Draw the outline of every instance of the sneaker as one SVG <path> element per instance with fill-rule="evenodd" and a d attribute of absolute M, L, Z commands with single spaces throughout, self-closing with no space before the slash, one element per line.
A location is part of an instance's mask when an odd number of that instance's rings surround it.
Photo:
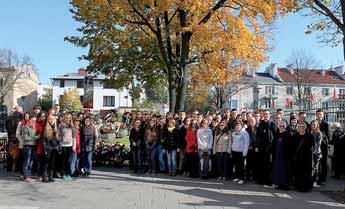
<path fill-rule="evenodd" d="M 24 182 L 31 184 L 33 181 L 30 177 L 28 177 L 24 179 Z"/>
<path fill-rule="evenodd" d="M 234 182 L 235 182 L 235 183 L 239 181 L 241 179 L 236 178 L 232 181 Z"/>
<path fill-rule="evenodd" d="M 72 180 L 71 176 L 69 175 L 67 176 L 68 180 Z"/>
<path fill-rule="evenodd" d="M 68 176 L 64 175 L 63 174 L 63 178 L 62 176 L 63 180 L 69 180 Z"/>
<path fill-rule="evenodd" d="M 320 184 L 319 186 L 316 182 L 314 182 L 313 187 L 316 188 L 320 188 Z"/>
<path fill-rule="evenodd" d="M 244 182 L 243 180 L 239 180 L 237 183 L 241 185 L 245 183 Z"/>
<path fill-rule="evenodd" d="M 222 181 L 223 179 L 224 178 L 221 177 L 217 178 L 217 181 Z"/>

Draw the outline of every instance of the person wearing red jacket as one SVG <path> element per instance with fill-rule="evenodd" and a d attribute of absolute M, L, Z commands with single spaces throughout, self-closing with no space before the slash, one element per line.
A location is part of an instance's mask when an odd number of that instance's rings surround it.
<path fill-rule="evenodd" d="M 41 178 L 43 182 L 48 182 L 48 176 L 45 168 L 48 166 L 47 157 L 44 149 L 42 137 L 43 130 L 46 124 L 47 118 L 47 114 L 44 112 L 40 112 L 38 115 L 38 119 L 36 123 L 36 133 L 39 137 L 37 142 L 36 151 L 37 158 L 39 166 L 38 174 Z"/>
<path fill-rule="evenodd" d="M 193 120 L 190 126 L 186 129 L 185 140 L 185 149 L 187 160 L 187 171 L 186 175 L 188 175 L 193 178 L 197 178 L 199 174 L 198 170 L 198 160 L 199 162 L 198 156 L 198 152 L 197 133 L 198 125 L 196 120 Z"/>
<path fill-rule="evenodd" d="M 74 149 L 72 153 L 71 164 L 71 171 L 72 177 L 76 177 L 79 176 L 79 160 L 81 151 L 80 138 L 80 125 L 81 123 L 80 118 L 76 118 L 74 121 L 74 124 L 76 132 L 76 146 L 75 151 Z"/>

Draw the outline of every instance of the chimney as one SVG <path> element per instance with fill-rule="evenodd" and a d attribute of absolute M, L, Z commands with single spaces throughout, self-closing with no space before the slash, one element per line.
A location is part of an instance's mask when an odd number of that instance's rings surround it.
<path fill-rule="evenodd" d="M 325 76 L 326 74 L 326 72 L 323 68 L 321 71 L 322 76 Z"/>
<path fill-rule="evenodd" d="M 344 76 L 345 72 L 345 70 L 344 66 L 340 66 L 336 67 L 333 69 L 332 70 L 336 71 L 339 75 Z"/>
<path fill-rule="evenodd" d="M 265 72 L 270 74 L 272 77 L 277 78 L 278 76 L 278 65 L 276 63 L 272 63 L 274 64 L 270 64 L 266 69 Z"/>
<path fill-rule="evenodd" d="M 288 64 L 290 65 L 287 65 L 286 69 L 287 67 L 287 70 L 291 73 L 289 74 L 294 74 L 293 64 Z"/>
<path fill-rule="evenodd" d="M 87 73 L 86 69 L 80 68 L 78 70 L 78 75 L 85 76 L 87 75 Z"/>

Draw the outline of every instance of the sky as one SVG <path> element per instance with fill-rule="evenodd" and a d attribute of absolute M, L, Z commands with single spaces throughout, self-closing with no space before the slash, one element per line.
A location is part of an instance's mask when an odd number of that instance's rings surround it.
<path fill-rule="evenodd" d="M 72 14 L 68 11 L 71 7 L 68 0 L 32 0 L 28 1 L 18 0 L 0 0 L 0 20 L 1 24 L 0 35 L 0 48 L 6 48 L 13 49 L 21 56 L 27 55 L 31 57 L 38 70 L 41 83 L 49 84 L 51 77 L 69 72 L 76 72 L 78 68 L 87 66 L 86 61 L 79 61 L 78 57 L 86 53 L 86 49 L 78 48 L 67 42 L 64 42 L 64 37 L 78 34 L 76 29 L 80 25 L 72 19 Z M 288 59 L 295 50 L 302 50 L 316 59 L 321 67 L 327 68 L 341 65 L 343 61 L 342 47 L 326 47 L 317 41 L 316 34 L 308 35 L 304 33 L 308 24 L 312 21 L 310 18 L 302 16 L 298 14 L 292 14 L 276 21 L 273 33 L 274 41 L 272 44 L 274 46 L 273 50 L 268 53 L 269 60 L 261 65 L 258 71 L 261 71 L 271 63 L 276 63 L 281 67 L 287 66 Z"/>

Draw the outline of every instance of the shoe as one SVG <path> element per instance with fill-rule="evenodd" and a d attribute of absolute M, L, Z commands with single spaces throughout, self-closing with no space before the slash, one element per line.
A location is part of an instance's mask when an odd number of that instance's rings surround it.
<path fill-rule="evenodd" d="M 313 187 L 316 188 L 320 188 L 320 184 L 319 186 L 316 182 L 314 182 Z"/>
<path fill-rule="evenodd" d="M 241 179 L 236 178 L 232 181 L 234 182 L 235 182 L 235 183 L 239 181 Z"/>
<path fill-rule="evenodd" d="M 31 184 L 33 181 L 30 177 L 28 177 L 24 179 L 24 182 Z"/>
<path fill-rule="evenodd" d="M 42 182 L 47 183 L 49 182 L 49 180 L 47 176 L 45 176 L 42 178 Z"/>
<path fill-rule="evenodd" d="M 239 180 L 237 183 L 240 185 L 244 184 L 244 181 L 243 180 Z"/>
<path fill-rule="evenodd" d="M 222 179 L 224 178 L 221 177 L 217 178 L 217 181 L 222 181 Z"/>
<path fill-rule="evenodd" d="M 65 180 L 69 180 L 68 176 L 64 175 L 63 175 L 62 179 Z"/>

